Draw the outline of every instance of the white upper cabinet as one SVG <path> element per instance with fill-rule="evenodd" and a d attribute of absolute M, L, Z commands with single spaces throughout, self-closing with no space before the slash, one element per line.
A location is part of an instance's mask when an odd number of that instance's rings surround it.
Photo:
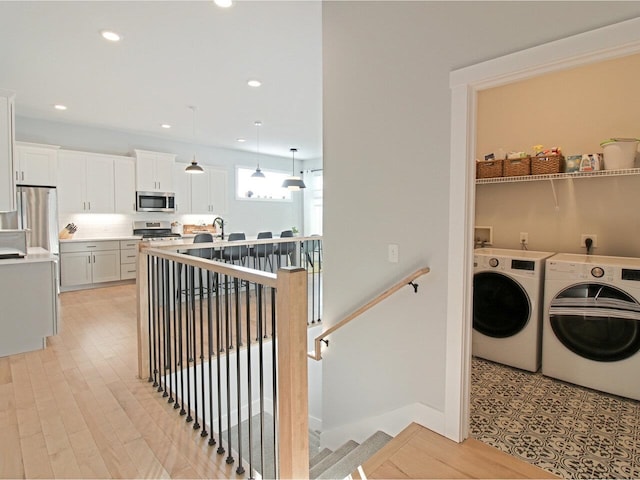
<path fill-rule="evenodd" d="M 58 191 L 59 211 L 65 213 L 111 213 L 115 212 L 114 191 L 114 161 L 112 156 L 83 152 L 60 150 L 58 157 Z"/>
<path fill-rule="evenodd" d="M 114 157 L 114 171 L 115 205 L 115 213 L 130 214 L 135 212 L 135 162 L 133 158 L 123 156 L 121 157 Z"/>
<path fill-rule="evenodd" d="M 185 168 L 189 165 L 182 163 L 175 163 L 174 168 L 173 183 L 175 198 L 176 213 L 181 214 L 186 214 L 191 213 L 191 203 L 190 182 L 192 175 L 185 172 Z"/>
<path fill-rule="evenodd" d="M 143 191 L 174 192 L 172 177 L 174 169 L 175 158 L 175 154 L 162 153 L 136 149 L 134 150 L 136 159 L 136 191 Z"/>
<path fill-rule="evenodd" d="M 199 214 L 218 214 L 222 215 L 227 213 L 227 169 L 203 166 L 206 173 L 191 175 L 191 212 Z"/>
<path fill-rule="evenodd" d="M 57 181 L 57 159 L 59 146 L 38 144 L 22 142 L 15 142 L 14 178 L 17 184 L 28 185 L 55 186 Z"/>
<path fill-rule="evenodd" d="M 0 211 L 11 211 L 15 210 L 15 193 L 14 160 L 14 95 L 10 92 L 0 90 Z"/>

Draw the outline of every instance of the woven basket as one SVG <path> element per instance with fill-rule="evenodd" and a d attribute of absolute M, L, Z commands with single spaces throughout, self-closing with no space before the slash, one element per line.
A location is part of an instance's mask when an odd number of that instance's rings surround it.
<path fill-rule="evenodd" d="M 501 177 L 503 176 L 503 160 L 499 159 L 498 160 L 482 161 L 476 162 L 476 178 L 479 179 Z"/>
<path fill-rule="evenodd" d="M 504 159 L 504 177 L 519 176 L 523 176 L 530 175 L 531 171 L 530 167 L 531 163 L 531 157 L 521 157 L 523 158 L 511 159 Z"/>
<path fill-rule="evenodd" d="M 564 156 L 560 155 L 550 155 L 546 156 L 536 156 L 531 158 L 531 175 L 552 174 L 563 172 L 564 167 Z"/>

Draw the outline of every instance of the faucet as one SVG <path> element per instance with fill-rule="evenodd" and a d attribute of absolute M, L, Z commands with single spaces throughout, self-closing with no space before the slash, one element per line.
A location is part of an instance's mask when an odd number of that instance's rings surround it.
<path fill-rule="evenodd" d="M 220 226 L 221 232 L 221 240 L 224 240 L 224 222 L 223 218 L 219 217 L 214 218 L 214 219 L 212 224 L 215 228 L 216 224 Z"/>

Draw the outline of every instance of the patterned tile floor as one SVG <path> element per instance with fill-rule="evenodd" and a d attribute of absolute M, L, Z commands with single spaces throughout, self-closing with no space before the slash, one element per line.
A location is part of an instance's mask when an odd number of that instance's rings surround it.
<path fill-rule="evenodd" d="M 548 378 L 539 373 L 534 374 L 473 357 L 471 396 L 471 436 L 479 440 L 564 478 L 573 479 L 640 479 L 640 402 L 599 392 Z"/>

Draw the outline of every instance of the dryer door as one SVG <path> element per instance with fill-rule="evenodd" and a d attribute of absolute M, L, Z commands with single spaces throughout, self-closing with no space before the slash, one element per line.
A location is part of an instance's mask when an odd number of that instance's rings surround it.
<path fill-rule="evenodd" d="M 528 295 L 520 284 L 509 277 L 499 273 L 491 272 L 479 272 L 474 275 L 473 310 L 473 328 L 477 331 L 490 337 L 499 338 L 504 338 L 512 336 L 520 332 L 528 323 L 531 313 L 531 308 Z"/>
<path fill-rule="evenodd" d="M 582 283 L 564 289 L 550 302 L 549 319 L 554 334 L 564 346 L 581 357 L 600 362 L 609 362 L 622 360 L 631 357 L 640 350 L 640 304 L 628 294 L 615 287 L 597 283 Z"/>

